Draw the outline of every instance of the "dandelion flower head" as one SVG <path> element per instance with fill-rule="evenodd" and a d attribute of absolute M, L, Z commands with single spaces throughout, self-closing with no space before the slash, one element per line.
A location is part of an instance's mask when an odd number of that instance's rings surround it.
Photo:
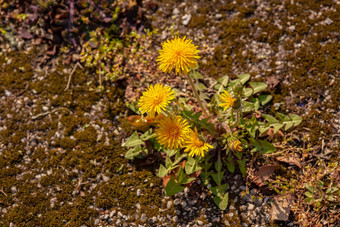
<path fill-rule="evenodd" d="M 168 73 L 174 68 L 176 75 L 181 75 L 182 70 L 186 74 L 189 72 L 190 68 L 196 68 L 198 64 L 197 59 L 201 58 L 198 55 L 199 50 L 197 50 L 197 46 L 193 45 L 191 39 L 186 39 L 186 37 L 182 38 L 177 37 L 174 39 L 168 40 L 162 44 L 162 48 L 159 52 L 159 56 L 156 61 L 158 62 L 160 68 L 163 72 Z"/>
<path fill-rule="evenodd" d="M 169 87 L 162 84 L 155 84 L 154 86 L 152 85 L 145 91 L 139 101 L 138 106 L 139 104 L 139 109 L 143 115 L 146 111 L 150 117 L 154 117 L 156 113 L 160 114 L 162 110 L 165 110 L 170 101 L 175 98 L 175 95 L 173 90 Z"/>
<path fill-rule="evenodd" d="M 187 121 L 180 116 L 174 116 L 172 117 L 165 117 L 158 122 L 158 128 L 156 128 L 155 132 L 157 136 L 157 141 L 164 147 L 168 149 L 174 149 L 181 148 L 186 138 L 186 134 L 187 134 L 189 130 L 189 126 Z"/>
<path fill-rule="evenodd" d="M 218 105 L 224 108 L 224 111 L 228 108 L 233 106 L 234 105 L 234 101 L 237 100 L 233 97 L 231 97 L 229 93 L 227 92 L 229 91 L 224 90 L 224 92 L 220 95 L 220 99 L 221 103 Z"/>
<path fill-rule="evenodd" d="M 186 141 L 184 145 L 185 149 L 185 152 L 190 152 L 189 155 L 189 156 L 194 157 L 192 156 L 197 155 L 203 157 L 204 157 L 205 152 L 209 150 L 211 148 L 213 148 L 213 146 L 208 143 L 206 143 L 202 141 L 199 139 L 197 130 L 195 127 L 195 131 L 191 130 L 189 132 L 187 135 Z"/>
<path fill-rule="evenodd" d="M 229 143 L 228 145 L 230 149 L 236 151 L 241 152 L 242 150 L 241 142 L 239 140 L 235 140 L 230 142 Z"/>

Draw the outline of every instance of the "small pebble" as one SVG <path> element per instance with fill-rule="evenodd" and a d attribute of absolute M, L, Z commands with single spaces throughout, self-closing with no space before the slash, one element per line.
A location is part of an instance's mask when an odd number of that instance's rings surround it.
<path fill-rule="evenodd" d="M 189 14 L 185 14 L 182 18 L 182 24 L 186 26 L 187 25 L 188 25 L 191 19 L 191 15 Z"/>
<path fill-rule="evenodd" d="M 140 220 L 143 222 L 145 222 L 147 218 L 147 215 L 143 213 L 141 216 Z"/>
<path fill-rule="evenodd" d="M 138 210 L 142 209 L 141 208 L 141 205 L 138 203 L 135 204 L 135 205 Z"/>
<path fill-rule="evenodd" d="M 114 210 L 110 212 L 110 218 L 111 218 L 116 214 L 116 210 Z"/>
<path fill-rule="evenodd" d="M 181 204 L 180 203 L 180 198 L 179 200 L 178 198 L 174 200 L 174 204 L 177 205 Z"/>
<path fill-rule="evenodd" d="M 136 193 L 138 197 L 141 196 L 141 189 L 137 189 Z"/>
<path fill-rule="evenodd" d="M 4 91 L 6 96 L 9 97 L 13 94 L 9 91 L 7 90 Z"/>
<path fill-rule="evenodd" d="M 179 219 L 178 216 L 174 216 L 173 219 L 174 222 L 178 222 Z"/>
<path fill-rule="evenodd" d="M 253 204 L 249 204 L 248 206 L 248 210 L 253 210 L 255 207 L 255 205 Z"/>
<path fill-rule="evenodd" d="M 170 209 L 172 205 L 172 201 L 168 201 L 167 204 L 167 208 Z"/>

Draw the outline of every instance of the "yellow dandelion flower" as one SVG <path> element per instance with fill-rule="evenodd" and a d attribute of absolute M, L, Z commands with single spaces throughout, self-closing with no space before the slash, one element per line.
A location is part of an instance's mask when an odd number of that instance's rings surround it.
<path fill-rule="evenodd" d="M 220 95 L 220 99 L 221 103 L 220 102 L 219 106 L 224 107 L 224 111 L 228 108 L 233 106 L 234 105 L 234 101 L 237 100 L 233 97 L 231 97 L 229 93 L 227 92 L 229 91 L 224 90 L 224 92 Z"/>
<path fill-rule="evenodd" d="M 175 98 L 175 95 L 173 90 L 169 87 L 162 84 L 156 84 L 153 86 L 151 85 L 143 94 L 139 101 L 138 106 L 139 104 L 139 109 L 143 115 L 146 111 L 150 117 L 154 117 L 156 113 L 160 114 L 162 110 L 165 110 L 170 101 Z"/>
<path fill-rule="evenodd" d="M 168 40 L 162 44 L 162 48 L 159 52 L 159 56 L 156 61 L 158 61 L 159 67 L 163 72 L 168 73 L 174 68 L 176 75 L 181 75 L 182 70 L 186 74 L 189 72 L 190 68 L 194 68 L 198 66 L 197 59 L 201 58 L 198 54 L 197 46 L 193 45 L 191 39 L 186 39 L 186 37 L 182 38 L 177 37 L 172 40 Z"/>
<path fill-rule="evenodd" d="M 165 117 L 158 122 L 158 128 L 156 128 L 155 132 L 157 136 L 157 141 L 163 146 L 168 149 L 176 149 L 182 147 L 183 144 L 187 134 L 189 130 L 188 122 L 180 116 L 174 116 L 172 117 Z"/>
<path fill-rule="evenodd" d="M 230 142 L 229 143 L 228 145 L 230 149 L 236 151 L 241 152 L 242 150 L 241 142 L 239 140 L 235 140 Z"/>
<path fill-rule="evenodd" d="M 184 145 L 185 148 L 185 152 L 190 152 L 189 155 L 189 156 L 194 157 L 192 156 L 197 155 L 203 157 L 204 157 L 205 152 L 209 150 L 211 148 L 213 148 L 213 146 L 207 143 L 205 143 L 199 139 L 197 130 L 195 127 L 195 131 L 192 130 L 191 129 L 187 135 L 186 141 Z"/>

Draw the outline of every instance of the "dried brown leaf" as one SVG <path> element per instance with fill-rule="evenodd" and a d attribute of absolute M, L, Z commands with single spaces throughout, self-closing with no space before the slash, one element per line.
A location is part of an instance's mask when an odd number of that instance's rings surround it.
<path fill-rule="evenodd" d="M 286 156 L 279 156 L 281 157 L 276 157 L 276 158 L 278 161 L 287 163 L 291 165 L 295 165 L 300 168 L 302 168 L 302 165 L 300 161 L 300 158 L 296 156 L 290 156 L 284 157 Z"/>
<path fill-rule="evenodd" d="M 278 196 L 274 197 L 274 201 L 271 208 L 271 215 L 272 221 L 277 220 L 284 221 L 288 221 L 289 215 L 291 208 L 294 204 L 294 199 L 292 196 L 288 195 L 289 196 Z"/>
<path fill-rule="evenodd" d="M 270 88 L 273 88 L 277 86 L 280 82 L 279 77 L 274 75 L 275 76 L 271 76 L 267 77 L 267 83 Z"/>
<path fill-rule="evenodd" d="M 270 178 L 270 177 L 273 173 L 277 166 L 278 165 L 266 165 L 268 166 L 263 166 L 259 168 L 258 172 L 257 172 L 252 180 L 254 183 L 260 187 L 264 186 L 264 182 Z"/>

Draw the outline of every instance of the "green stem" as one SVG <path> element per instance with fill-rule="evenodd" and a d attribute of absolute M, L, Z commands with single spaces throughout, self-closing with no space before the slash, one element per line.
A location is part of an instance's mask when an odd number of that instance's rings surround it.
<path fill-rule="evenodd" d="M 163 110 L 163 111 L 167 116 L 168 117 L 172 116 L 171 115 L 167 110 Z"/>
<path fill-rule="evenodd" d="M 237 127 L 238 124 L 240 120 L 240 111 L 239 108 L 236 112 L 236 121 L 233 126 L 234 128 Z"/>
<path fill-rule="evenodd" d="M 190 75 L 186 74 L 187 77 L 191 86 L 195 96 L 196 96 L 197 101 L 201 108 L 204 115 L 208 117 L 209 116 L 207 112 L 205 107 L 203 105 L 200 99 L 197 91 L 191 78 Z"/>

